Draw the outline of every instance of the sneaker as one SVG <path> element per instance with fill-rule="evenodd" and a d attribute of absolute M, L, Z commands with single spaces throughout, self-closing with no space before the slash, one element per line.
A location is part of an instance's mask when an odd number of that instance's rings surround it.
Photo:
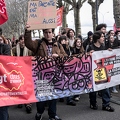
<path fill-rule="evenodd" d="M 73 101 L 69 101 L 71 102 L 67 102 L 67 105 L 76 106 L 76 103 Z"/>
<path fill-rule="evenodd" d="M 111 112 L 114 112 L 114 108 L 109 105 L 105 107 L 103 105 L 102 110 L 103 110 Z"/>
<path fill-rule="evenodd" d="M 31 104 L 29 104 L 24 107 L 26 107 L 26 111 L 27 113 L 31 113 L 32 112 L 32 108 Z"/>
<path fill-rule="evenodd" d="M 111 91 L 113 92 L 111 93 L 117 93 L 119 92 L 115 89 Z"/>
<path fill-rule="evenodd" d="M 63 120 L 57 116 L 56 116 L 53 118 L 49 117 L 49 120 Z"/>
<path fill-rule="evenodd" d="M 96 104 L 94 105 L 90 104 L 90 108 L 94 110 L 97 110 L 98 109 L 98 105 Z"/>
<path fill-rule="evenodd" d="M 79 97 L 75 97 L 74 99 L 75 101 L 79 101 L 81 99 Z"/>
<path fill-rule="evenodd" d="M 38 113 L 36 113 L 35 118 L 35 120 L 42 120 L 42 115 Z"/>

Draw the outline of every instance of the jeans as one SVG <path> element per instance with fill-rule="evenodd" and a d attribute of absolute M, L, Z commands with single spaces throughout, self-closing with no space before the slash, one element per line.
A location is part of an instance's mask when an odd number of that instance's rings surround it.
<path fill-rule="evenodd" d="M 48 113 L 49 117 L 54 118 L 56 115 L 56 100 L 54 99 L 52 100 L 39 102 L 36 103 L 37 111 L 37 113 L 42 114 L 43 114 L 43 113 L 45 109 L 46 101 L 48 104 Z"/>
<path fill-rule="evenodd" d="M 110 101 L 110 97 L 109 88 L 105 89 L 104 89 L 100 91 L 102 96 L 102 106 L 105 107 L 109 105 Z M 94 106 L 97 102 L 96 99 L 96 92 L 91 92 L 90 94 L 89 92 L 90 104 Z"/>
<path fill-rule="evenodd" d="M 0 120 L 8 120 L 9 115 L 8 114 L 8 107 L 6 106 L 4 107 L 0 107 Z"/>
<path fill-rule="evenodd" d="M 66 103 L 73 102 L 73 96 L 68 96 L 70 97 L 67 97 L 66 101 L 68 102 Z"/>

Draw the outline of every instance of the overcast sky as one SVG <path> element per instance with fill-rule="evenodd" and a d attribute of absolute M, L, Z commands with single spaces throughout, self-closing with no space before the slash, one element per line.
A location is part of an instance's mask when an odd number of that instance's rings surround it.
<path fill-rule="evenodd" d="M 98 15 L 98 23 L 103 23 L 103 22 L 107 24 L 108 28 L 107 26 L 107 30 L 113 29 L 114 20 L 113 11 L 113 0 L 104 0 L 104 2 L 100 5 Z M 82 7 L 81 10 L 80 14 L 81 20 L 81 30 L 83 35 L 87 34 L 88 31 L 93 31 L 92 26 L 93 23 L 92 22 L 91 6 L 86 2 L 85 2 Z M 73 12 L 70 12 L 67 16 L 67 20 L 68 26 L 69 28 L 73 28 L 74 30 L 74 19 Z"/>

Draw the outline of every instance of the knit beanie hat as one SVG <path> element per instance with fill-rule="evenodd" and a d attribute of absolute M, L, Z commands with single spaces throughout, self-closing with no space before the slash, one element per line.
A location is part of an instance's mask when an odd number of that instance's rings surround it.
<path fill-rule="evenodd" d="M 89 36 L 93 35 L 94 34 L 90 31 L 86 34 Z"/>

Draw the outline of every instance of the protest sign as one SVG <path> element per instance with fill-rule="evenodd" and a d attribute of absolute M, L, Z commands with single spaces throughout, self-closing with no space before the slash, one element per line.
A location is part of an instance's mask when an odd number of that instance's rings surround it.
<path fill-rule="evenodd" d="M 98 51 L 93 53 L 92 56 L 92 62 L 93 70 L 92 68 L 93 74 L 93 81 L 94 91 L 96 91 L 107 88 L 120 84 L 120 54 L 118 49 L 116 49 L 111 51 L 105 50 L 104 52 L 102 51 Z"/>
<path fill-rule="evenodd" d="M 31 30 L 40 29 L 55 28 L 57 27 L 57 23 L 56 18 L 57 15 L 56 10 L 56 0 L 40 0 L 38 1 L 29 1 L 28 6 L 28 19 L 27 23 L 31 26 L 30 27 L 29 29 Z"/>

